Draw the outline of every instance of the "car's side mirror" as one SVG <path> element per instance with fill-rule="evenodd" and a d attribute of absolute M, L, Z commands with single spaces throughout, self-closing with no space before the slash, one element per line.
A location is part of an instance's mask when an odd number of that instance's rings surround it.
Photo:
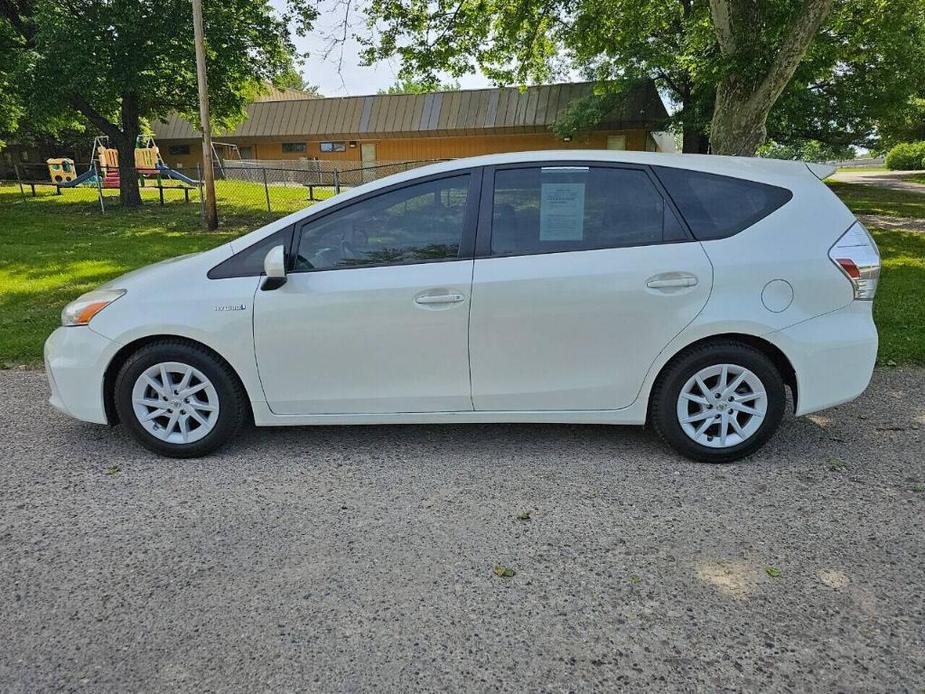
<path fill-rule="evenodd" d="M 266 277 L 261 287 L 264 291 L 274 290 L 284 285 L 287 280 L 285 249 L 284 245 L 277 245 L 270 250 L 265 257 L 264 262 L 264 269 Z"/>

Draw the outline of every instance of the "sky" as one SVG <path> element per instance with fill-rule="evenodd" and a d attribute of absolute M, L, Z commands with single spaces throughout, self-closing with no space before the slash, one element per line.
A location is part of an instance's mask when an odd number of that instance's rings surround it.
<path fill-rule="evenodd" d="M 322 14 L 310 35 L 305 38 L 294 37 L 297 50 L 301 53 L 308 53 L 309 57 L 300 68 L 307 83 L 318 86 L 320 93 L 326 96 L 351 96 L 372 94 L 395 83 L 400 65 L 396 58 L 366 67 L 361 66 L 360 47 L 356 41 L 348 38 L 345 44 L 328 51 L 330 42 L 324 38 L 334 29 L 338 28 L 341 17 L 323 9 Z M 457 80 L 464 90 L 492 86 L 483 75 L 471 75 Z M 364 27 L 358 16 L 351 33 L 361 33 Z M 271 0 L 271 4 L 279 10 L 285 5 L 285 0 Z"/>

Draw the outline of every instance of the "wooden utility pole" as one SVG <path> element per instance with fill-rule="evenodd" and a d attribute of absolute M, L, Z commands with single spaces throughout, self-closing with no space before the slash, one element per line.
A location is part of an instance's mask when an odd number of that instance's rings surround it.
<path fill-rule="evenodd" d="M 194 36 L 201 126 L 202 131 L 203 177 L 205 192 L 204 220 L 207 230 L 215 230 L 218 225 L 212 154 L 212 146 L 209 116 L 209 105 L 202 11 L 202 0 L 192 0 Z"/>

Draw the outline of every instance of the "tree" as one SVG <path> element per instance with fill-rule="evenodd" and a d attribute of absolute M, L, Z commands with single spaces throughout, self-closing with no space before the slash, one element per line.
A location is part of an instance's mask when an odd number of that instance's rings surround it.
<path fill-rule="evenodd" d="M 458 81 L 432 84 L 426 81 L 416 80 L 411 78 L 397 79 L 397 81 L 384 90 L 378 90 L 376 94 L 420 94 L 432 91 L 459 91 L 461 87 Z"/>
<path fill-rule="evenodd" d="M 306 92 L 313 95 L 320 97 L 319 88 L 317 85 L 313 85 L 307 82 L 294 62 L 273 78 L 272 83 L 275 86 L 282 89 L 293 89 Z"/>
<path fill-rule="evenodd" d="M 915 142 L 925 140 L 925 96 L 912 98 L 900 109 L 892 113 L 878 123 L 878 139 L 873 148 L 879 152 L 884 153 L 895 145 L 905 142 Z"/>
<path fill-rule="evenodd" d="M 712 0 L 446 0 L 433 4 L 404 0 L 372 0 L 366 11 L 374 28 L 367 40 L 366 61 L 398 55 L 403 63 L 400 75 L 434 82 L 442 71 L 456 77 L 478 69 L 498 83 L 531 83 L 578 74 L 598 82 L 598 94 L 578 105 L 557 131 L 582 126 L 582 114 L 602 113 L 620 81 L 651 78 L 676 109 L 671 119 L 683 134 L 683 151 L 750 153 L 763 140 L 768 116 L 775 140 L 789 140 L 788 127 L 801 139 L 839 139 L 834 145 L 865 138 L 886 108 L 893 108 L 915 90 L 917 57 L 925 48 L 921 0 Z M 907 68 L 896 65 L 912 58 Z"/>
<path fill-rule="evenodd" d="M 162 119 L 174 111 L 196 122 L 197 93 L 190 3 L 185 0 L 75 0 L 67 3 L 54 0 L 0 0 L 0 32 L 12 35 L 22 62 L 14 76 L 28 116 L 53 131 L 66 118 L 79 114 L 93 128 L 104 134 L 119 151 L 120 199 L 127 207 L 141 204 L 133 151 L 144 120 Z M 286 13 L 277 15 L 266 0 L 226 0 L 208 3 L 205 10 L 210 97 L 212 116 L 218 126 L 228 126 L 243 118 L 245 105 L 255 96 L 262 83 L 289 69 L 294 51 L 288 28 L 292 23 L 297 33 L 305 33 L 316 13 L 306 0 L 289 0 Z"/>

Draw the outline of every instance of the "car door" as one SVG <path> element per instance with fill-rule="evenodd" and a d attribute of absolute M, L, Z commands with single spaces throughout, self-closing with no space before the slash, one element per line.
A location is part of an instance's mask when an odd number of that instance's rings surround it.
<path fill-rule="evenodd" d="M 655 356 L 702 310 L 711 290 L 712 267 L 700 243 L 694 242 L 656 180 L 645 167 L 582 164 L 530 164 L 485 170 L 472 292 L 469 342 L 474 409 L 504 411 L 618 409 L 632 403 Z"/>
<path fill-rule="evenodd" d="M 302 224 L 294 235 L 287 282 L 273 291 L 257 291 L 254 303 L 254 342 L 259 373 L 269 407 L 274 413 L 294 415 L 454 411 L 471 410 L 468 353 L 468 312 L 480 171 L 465 171 L 413 181 L 371 194 Z"/>

